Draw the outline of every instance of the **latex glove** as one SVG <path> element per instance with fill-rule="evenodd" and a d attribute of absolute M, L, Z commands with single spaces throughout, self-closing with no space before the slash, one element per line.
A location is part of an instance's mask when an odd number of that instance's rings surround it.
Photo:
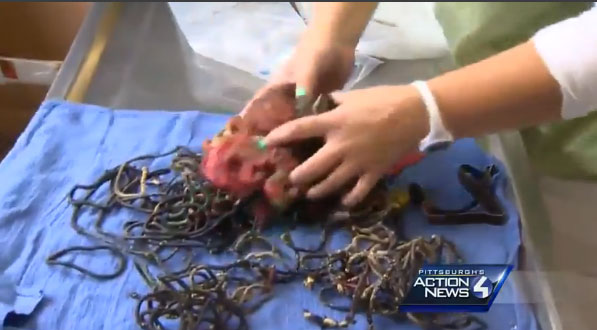
<path fill-rule="evenodd" d="M 274 146 L 312 137 L 325 137 L 325 145 L 311 157 L 292 171 L 290 178 L 293 184 L 310 187 L 307 193 L 307 198 L 322 198 L 356 181 L 356 185 L 343 197 L 343 203 L 349 207 L 354 206 L 363 199 L 385 173 L 404 155 L 416 149 L 420 141 L 428 132 L 428 117 L 419 95 L 413 86 L 381 86 L 332 95 L 339 106 L 333 110 L 319 115 L 303 117 L 284 124 L 270 132 L 264 139 L 268 146 Z"/>

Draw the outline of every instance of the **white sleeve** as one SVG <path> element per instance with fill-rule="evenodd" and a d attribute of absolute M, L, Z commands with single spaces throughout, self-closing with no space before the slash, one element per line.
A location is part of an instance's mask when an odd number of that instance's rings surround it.
<path fill-rule="evenodd" d="M 552 75 L 559 82 L 563 97 L 562 118 L 569 119 L 584 116 L 592 110 L 597 109 L 597 6 L 576 17 L 568 19 L 544 28 L 537 32 L 532 39 L 536 48 Z"/>

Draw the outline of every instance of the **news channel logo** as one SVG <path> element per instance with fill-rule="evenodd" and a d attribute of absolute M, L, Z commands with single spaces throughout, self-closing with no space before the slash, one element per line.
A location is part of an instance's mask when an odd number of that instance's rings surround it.
<path fill-rule="evenodd" d="M 470 265 L 459 264 L 455 265 L 424 265 L 419 271 L 408 294 L 400 306 L 400 310 L 404 312 L 487 312 L 492 304 L 512 269 L 512 265 Z"/>

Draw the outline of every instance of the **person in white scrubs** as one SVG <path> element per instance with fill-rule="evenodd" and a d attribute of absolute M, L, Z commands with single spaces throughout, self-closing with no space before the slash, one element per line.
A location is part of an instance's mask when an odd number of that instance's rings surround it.
<path fill-rule="evenodd" d="M 402 156 L 414 150 L 426 151 L 463 137 L 478 137 L 506 130 L 522 130 L 528 152 L 537 168 L 545 173 L 566 178 L 597 178 L 597 117 L 589 113 L 597 107 L 597 10 L 592 3 L 437 3 L 436 15 L 443 28 L 459 68 L 426 81 L 418 81 L 411 84 L 379 86 L 340 93 L 352 70 L 356 46 L 378 3 L 314 3 L 313 15 L 293 55 L 282 69 L 253 99 L 262 101 L 287 83 L 297 83 L 297 93 L 311 99 L 330 92 L 339 106 L 330 112 L 296 119 L 273 130 L 265 139 L 267 145 L 274 146 L 312 137 L 325 137 L 325 146 L 291 173 L 291 180 L 296 184 L 310 186 L 307 195 L 310 199 L 323 197 L 343 187 L 353 179 L 357 183 L 343 198 L 345 205 L 352 206 L 359 202 L 391 166 Z M 250 101 L 245 110 L 257 104 Z"/>

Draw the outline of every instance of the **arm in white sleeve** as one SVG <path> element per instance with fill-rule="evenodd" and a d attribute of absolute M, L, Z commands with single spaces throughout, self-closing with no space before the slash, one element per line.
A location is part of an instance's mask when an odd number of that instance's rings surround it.
<path fill-rule="evenodd" d="M 552 75 L 559 83 L 563 97 L 562 118 L 569 119 L 584 116 L 593 110 L 597 109 L 597 6 L 576 17 L 568 19 L 544 28 L 536 33 L 532 40 L 538 52 Z"/>

